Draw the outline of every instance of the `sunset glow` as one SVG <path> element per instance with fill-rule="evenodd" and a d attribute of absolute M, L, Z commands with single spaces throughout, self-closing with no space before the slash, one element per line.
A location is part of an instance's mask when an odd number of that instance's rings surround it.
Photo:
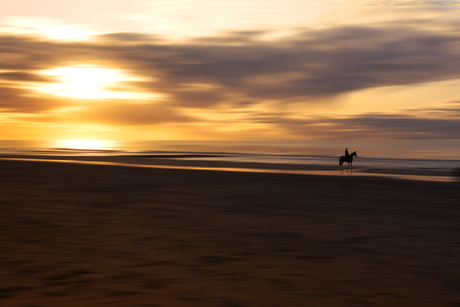
<path fill-rule="evenodd" d="M 134 140 L 138 139 L 259 140 L 330 140 L 457 139 L 459 129 L 460 44 L 458 26 L 460 7 L 456 1 L 421 0 L 413 1 L 283 1 L 279 0 L 215 1 L 116 1 L 60 1 L 44 0 L 37 2 L 19 0 L 3 2 L 0 17 L 0 125 L 3 139 L 86 139 L 90 138 Z"/>
<path fill-rule="evenodd" d="M 59 148 L 73 149 L 80 150 L 105 150 L 112 149 L 115 143 L 113 141 L 99 140 L 58 140 L 60 141 L 55 141 L 54 147 Z"/>

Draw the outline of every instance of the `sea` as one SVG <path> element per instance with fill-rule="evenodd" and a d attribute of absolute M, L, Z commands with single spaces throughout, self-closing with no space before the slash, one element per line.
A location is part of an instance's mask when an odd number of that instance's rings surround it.
<path fill-rule="evenodd" d="M 337 166 L 339 157 L 344 154 L 346 147 L 350 153 L 356 151 L 357 156 L 354 161 L 354 165 L 361 168 L 400 169 L 454 171 L 460 170 L 460 139 L 456 140 L 412 140 L 390 141 L 320 141 L 298 140 L 263 141 L 192 141 L 188 140 L 178 141 L 167 141 L 163 140 L 153 141 L 76 140 L 21 141 L 11 140 L 0 141 L 0 155 L 57 156 L 165 156 L 183 159 L 244 162 L 260 162 L 265 163 Z"/>

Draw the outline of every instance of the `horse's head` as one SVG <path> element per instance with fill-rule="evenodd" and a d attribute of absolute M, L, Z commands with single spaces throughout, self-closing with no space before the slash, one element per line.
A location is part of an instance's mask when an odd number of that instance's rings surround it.
<path fill-rule="evenodd" d="M 357 157 L 356 151 L 355 151 L 350 155 L 354 156 L 353 155 Z"/>

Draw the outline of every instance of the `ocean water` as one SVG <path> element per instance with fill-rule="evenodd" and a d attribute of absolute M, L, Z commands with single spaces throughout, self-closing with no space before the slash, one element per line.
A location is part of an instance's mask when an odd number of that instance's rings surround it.
<path fill-rule="evenodd" d="M 451 170 L 460 169 L 460 140 L 446 140 L 364 141 L 354 142 L 338 141 L 104 141 L 67 140 L 63 141 L 0 141 L 0 155 L 7 155 L 85 156 L 124 156 L 128 155 L 155 156 L 168 156 L 183 159 L 246 162 L 254 162 L 292 164 L 306 164 L 332 166 L 337 166 L 339 157 L 344 154 L 344 149 L 348 148 L 350 153 L 356 151 L 358 156 L 354 161 L 354 166 L 360 168 L 408 169 L 429 170 Z"/>

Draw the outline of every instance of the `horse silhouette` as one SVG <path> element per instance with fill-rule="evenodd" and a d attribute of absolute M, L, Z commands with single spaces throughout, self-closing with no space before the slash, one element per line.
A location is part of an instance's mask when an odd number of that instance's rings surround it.
<path fill-rule="evenodd" d="M 353 157 L 354 156 L 358 157 L 357 156 L 356 151 L 352 153 L 349 156 L 348 160 L 346 160 L 345 156 L 341 156 L 339 159 L 339 164 L 342 168 L 343 167 L 343 163 L 346 162 L 348 163 L 348 167 L 349 167 L 351 162 L 351 167 L 352 169 Z"/>

